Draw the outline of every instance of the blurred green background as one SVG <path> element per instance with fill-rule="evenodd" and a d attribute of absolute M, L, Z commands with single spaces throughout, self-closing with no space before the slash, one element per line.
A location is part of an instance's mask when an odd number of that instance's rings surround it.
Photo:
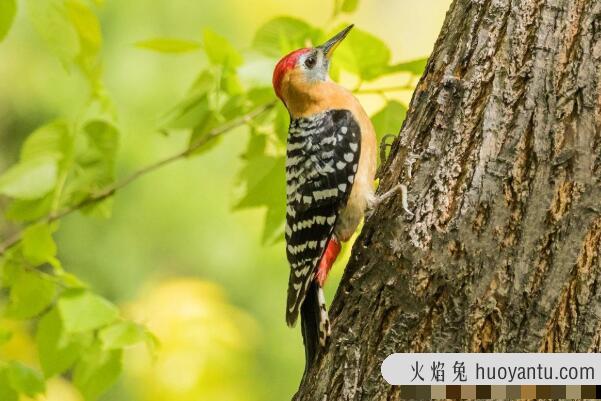
<path fill-rule="evenodd" d="M 66 269 L 86 281 L 95 291 L 120 305 L 126 315 L 148 326 L 162 342 L 154 359 L 138 346 L 126 351 L 124 377 L 101 399 L 113 401 L 259 400 L 266 401 L 290 399 L 298 385 L 305 362 L 299 329 L 290 330 L 283 321 L 288 270 L 283 243 L 261 246 L 264 210 L 232 211 L 237 174 L 241 166 L 240 158 L 249 138 L 244 128 L 230 134 L 211 152 L 167 166 L 123 189 L 115 196 L 112 217 L 104 220 L 74 214 L 63 220 L 57 236 L 59 255 Z M 206 26 L 230 39 L 239 49 L 247 49 L 257 28 L 274 16 L 285 15 L 302 18 L 319 27 L 331 26 L 332 6 L 328 1 L 224 0 L 131 0 L 123 1 L 107 0 L 100 10 L 103 38 L 104 81 L 115 106 L 121 131 L 117 177 L 187 146 L 184 135 L 164 136 L 157 132 L 157 118 L 180 100 L 204 61 L 198 53 L 166 56 L 136 48 L 133 43 L 158 36 L 198 39 Z M 58 116 L 77 118 L 88 95 L 84 78 L 66 70 L 46 48 L 20 9 L 10 34 L 0 46 L 0 173 L 17 160 L 20 144 L 34 128 Z M 355 14 L 341 18 L 383 39 L 391 48 L 394 61 L 411 60 L 429 55 L 451 0 L 363 0 Z M 77 393 L 66 380 L 52 379 L 45 399 L 52 401 L 80 400 Z M 27 360 L 33 346 L 24 330 L 6 352 Z M 381 95 L 363 95 L 360 99 L 370 113 L 382 106 Z M 250 73 L 269 84 L 273 64 L 260 64 Z M 338 265 L 327 285 L 329 302 L 333 295 L 342 269 Z M 412 91 L 400 91 L 386 95 L 407 105 Z M 403 85 L 394 77 L 377 81 L 374 86 Z"/>

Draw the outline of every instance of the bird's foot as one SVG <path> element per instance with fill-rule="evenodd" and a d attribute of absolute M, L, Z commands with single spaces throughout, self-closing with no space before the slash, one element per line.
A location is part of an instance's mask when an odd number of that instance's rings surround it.
<path fill-rule="evenodd" d="M 388 191 L 383 194 L 376 196 L 369 206 L 368 210 L 366 214 L 367 219 L 369 219 L 377 207 L 382 203 L 400 191 L 401 193 L 401 204 L 404 211 L 408 216 L 411 220 L 414 216 L 414 213 L 409 209 L 408 204 L 408 192 L 406 184 L 398 184 L 392 188 Z"/>

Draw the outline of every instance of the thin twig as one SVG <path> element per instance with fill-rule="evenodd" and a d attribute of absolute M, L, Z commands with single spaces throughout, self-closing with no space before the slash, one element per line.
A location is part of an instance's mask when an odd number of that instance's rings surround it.
<path fill-rule="evenodd" d="M 220 136 L 237 127 L 248 124 L 251 120 L 264 113 L 272 109 L 276 105 L 274 101 L 258 107 L 246 114 L 230 121 L 212 130 L 207 134 L 199 139 L 184 150 L 160 160 L 140 169 L 120 180 L 89 196 L 77 203 L 58 212 L 45 216 L 34 221 L 29 225 L 34 225 L 40 223 L 50 223 L 58 220 L 84 207 L 105 199 L 111 196 L 116 192 L 141 177 L 166 165 L 188 156 L 215 138 Z M 23 232 L 27 226 L 0 243 L 0 256 L 4 255 L 8 249 L 10 249 L 21 241 Z"/>

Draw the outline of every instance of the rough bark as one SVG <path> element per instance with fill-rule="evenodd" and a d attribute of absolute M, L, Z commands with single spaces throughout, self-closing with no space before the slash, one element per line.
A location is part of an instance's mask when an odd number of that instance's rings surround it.
<path fill-rule="evenodd" d="M 402 210 L 400 194 L 380 205 L 364 226 L 330 311 L 333 328 L 331 341 L 303 381 L 295 400 L 400 400 L 399 388 L 388 385 L 379 375 L 382 360 L 393 352 L 601 352 L 601 1 L 592 0 L 454 0 L 424 74 L 414 94 L 407 117 L 382 173 L 380 193 L 399 183 L 408 184 L 412 220 Z"/>

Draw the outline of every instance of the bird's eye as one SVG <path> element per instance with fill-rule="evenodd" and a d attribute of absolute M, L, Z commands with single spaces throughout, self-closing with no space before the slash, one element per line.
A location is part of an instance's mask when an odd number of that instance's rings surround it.
<path fill-rule="evenodd" d="M 310 56 L 308 57 L 307 57 L 304 63 L 307 68 L 311 69 L 315 66 L 316 62 L 316 60 L 314 56 Z"/>

